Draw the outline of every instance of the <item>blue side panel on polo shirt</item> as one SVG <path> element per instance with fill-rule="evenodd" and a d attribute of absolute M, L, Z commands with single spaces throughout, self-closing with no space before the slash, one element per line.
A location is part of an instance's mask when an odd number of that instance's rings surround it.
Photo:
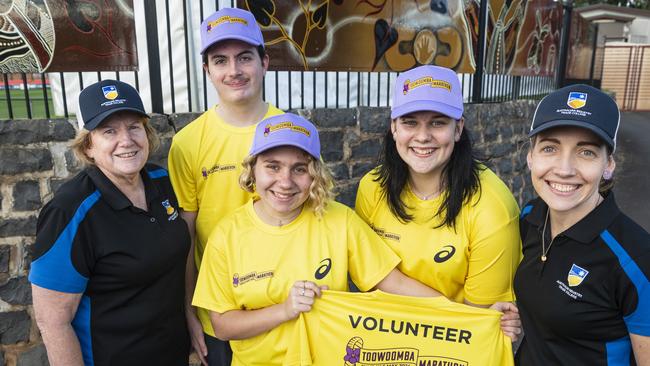
<path fill-rule="evenodd" d="M 610 366 L 630 366 L 631 348 L 631 343 L 629 337 L 625 337 L 620 339 L 609 342 L 606 343 L 607 365 Z"/>
<path fill-rule="evenodd" d="M 533 207 L 533 205 L 528 205 L 524 207 L 521 212 L 520 218 L 522 218 L 529 214 L 531 211 Z"/>
<path fill-rule="evenodd" d="M 150 178 L 152 179 L 156 179 L 161 177 L 168 176 L 168 171 L 162 168 L 153 171 L 149 171 L 147 172 Z"/>
<path fill-rule="evenodd" d="M 32 263 L 29 278 L 30 282 L 40 287 L 52 290 L 69 293 L 81 293 L 85 290 L 88 279 L 79 273 L 73 266 L 71 256 L 72 244 L 77 232 L 79 226 L 92 206 L 99 200 L 101 193 L 97 190 L 83 201 L 78 208 L 70 221 L 52 246 L 47 252 Z"/>
<path fill-rule="evenodd" d="M 76 334 L 79 341 L 84 363 L 85 366 L 93 366 L 94 362 L 92 348 L 91 327 L 90 320 L 91 308 L 90 298 L 87 296 L 82 296 L 81 300 L 74 318 L 72 322 L 72 326 Z"/>
<path fill-rule="evenodd" d="M 623 318 L 630 333 L 646 336 L 650 336 L 650 283 L 645 275 L 634 261 L 622 247 L 618 241 L 606 230 L 601 233 L 601 237 L 617 257 L 621 266 L 636 288 L 638 296 L 638 303 L 635 311 Z"/>

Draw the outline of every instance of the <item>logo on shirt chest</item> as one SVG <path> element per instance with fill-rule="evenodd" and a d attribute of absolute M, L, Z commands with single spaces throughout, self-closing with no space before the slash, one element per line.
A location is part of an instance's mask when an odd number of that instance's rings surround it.
<path fill-rule="evenodd" d="M 233 276 L 233 287 L 237 287 L 245 284 L 251 281 L 258 281 L 273 277 L 274 273 L 275 272 L 272 270 L 260 272 L 255 271 L 244 274 L 240 276 L 237 272 Z"/>
<path fill-rule="evenodd" d="M 433 259 L 437 263 L 443 263 L 450 259 L 456 252 L 456 248 L 452 245 L 445 245 L 435 254 Z"/>
<path fill-rule="evenodd" d="M 573 263 L 567 275 L 567 284 L 557 279 L 556 283 L 559 289 L 563 292 L 570 297 L 574 299 L 582 298 L 584 296 L 579 292 L 574 289 L 574 288 L 580 285 L 585 279 L 589 273 L 589 271 Z"/>
<path fill-rule="evenodd" d="M 216 164 L 210 168 L 203 167 L 201 171 L 202 177 L 205 179 L 207 179 L 209 175 L 214 173 L 216 172 L 220 172 L 231 171 L 236 169 L 236 165 L 234 164 L 226 164 L 222 165 L 218 164 Z"/>
<path fill-rule="evenodd" d="M 316 270 L 314 274 L 314 276 L 317 280 L 321 280 L 327 276 L 331 269 L 332 262 L 330 258 L 326 258 L 321 261 L 319 266 Z"/>
<path fill-rule="evenodd" d="M 580 285 L 590 272 L 575 264 L 573 264 L 568 274 L 567 278 L 568 286 L 573 287 Z"/>
<path fill-rule="evenodd" d="M 373 225 L 371 225 L 371 227 L 380 237 L 398 242 L 400 242 L 401 237 L 399 234 L 395 233 L 387 232 L 385 229 L 377 227 Z"/>
<path fill-rule="evenodd" d="M 161 202 L 162 205 L 165 209 L 168 216 L 168 220 L 171 221 L 175 220 L 178 216 L 178 213 L 170 203 L 169 200 L 165 200 Z"/>

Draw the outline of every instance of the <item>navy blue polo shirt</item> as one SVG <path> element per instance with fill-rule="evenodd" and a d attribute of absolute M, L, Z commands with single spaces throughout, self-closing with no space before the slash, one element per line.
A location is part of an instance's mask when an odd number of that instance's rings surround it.
<path fill-rule="evenodd" d="M 620 211 L 615 202 L 613 193 L 609 193 L 602 203 L 580 221 L 556 237 L 548 253 L 546 262 L 541 261 L 541 237 L 548 207 L 539 197 L 524 207 L 520 224 L 522 239 L 523 259 L 515 275 L 514 286 L 525 335 L 515 359 L 517 365 L 590 365 L 635 365 L 629 333 L 650 337 L 650 235 Z M 550 243 L 550 228 L 547 228 L 545 243 Z"/>
<path fill-rule="evenodd" d="M 189 341 L 184 313 L 184 273 L 190 238 L 186 224 L 179 216 L 178 205 L 165 169 L 147 164 L 141 173 L 145 189 L 148 212 L 133 206 L 124 194 L 96 167 L 87 168 L 62 186 L 51 201 L 43 208 L 38 218 L 36 243 L 32 246 L 33 259 L 29 279 L 34 285 L 59 292 L 83 294 L 72 324 L 79 340 L 85 365 L 188 365 Z"/>

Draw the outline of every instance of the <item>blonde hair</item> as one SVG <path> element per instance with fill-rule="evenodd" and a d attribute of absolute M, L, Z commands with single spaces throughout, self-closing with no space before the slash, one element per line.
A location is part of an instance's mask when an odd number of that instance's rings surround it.
<path fill-rule="evenodd" d="M 328 167 L 320 160 L 314 159 L 312 156 L 305 153 L 308 158 L 308 173 L 313 179 L 309 189 L 309 197 L 305 204 L 309 204 L 318 218 L 322 217 L 325 212 L 328 202 L 334 199 L 335 196 L 333 192 L 334 184 L 334 180 Z M 256 188 L 255 183 L 254 168 L 257 161 L 258 155 L 249 155 L 244 160 L 242 164 L 243 170 L 239 178 L 239 183 L 242 189 L 246 190 L 247 192 L 254 193 Z"/>
<path fill-rule="evenodd" d="M 95 165 L 94 160 L 86 155 L 86 151 L 92 147 L 91 131 L 86 130 L 85 128 L 81 128 L 77 133 L 75 137 L 72 141 L 69 146 L 77 159 L 84 167 Z M 149 147 L 149 156 L 153 152 L 157 150 L 160 144 L 160 141 L 154 128 L 149 123 L 149 118 L 141 115 L 138 120 L 142 123 L 146 133 Z M 112 115 L 111 117 L 124 113 L 134 113 L 132 112 L 119 112 Z"/>

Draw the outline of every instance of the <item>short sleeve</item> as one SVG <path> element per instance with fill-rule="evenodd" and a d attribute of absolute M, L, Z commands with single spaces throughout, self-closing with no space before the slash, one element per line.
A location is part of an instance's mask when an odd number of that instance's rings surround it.
<path fill-rule="evenodd" d="M 348 214 L 347 230 L 349 273 L 354 283 L 363 291 L 368 291 L 374 287 L 390 273 L 399 263 L 400 259 L 366 223 L 361 220 L 352 210 L 347 210 Z"/>
<path fill-rule="evenodd" d="M 180 207 L 186 211 L 198 211 L 197 188 L 191 162 L 182 146 L 182 142 L 174 137 L 169 151 L 168 160 L 168 169 L 171 182 Z"/>
<path fill-rule="evenodd" d="M 81 293 L 85 290 L 92 267 L 92 252 L 89 241 L 82 238 L 84 221 L 91 208 L 99 200 L 100 194 L 98 190 L 85 199 L 72 213 L 51 203 L 45 206 L 39 216 L 37 224 L 37 237 L 32 249 L 33 263 L 32 261 L 29 277 L 30 282 L 37 286 L 56 291 L 71 293 Z"/>
<path fill-rule="evenodd" d="M 646 274 L 650 272 L 650 254 L 646 254 L 640 257 L 633 259 L 629 257 L 626 258 L 617 254 L 621 263 L 622 268 L 620 271 L 616 286 L 615 299 L 620 309 L 629 332 L 635 334 L 645 336 L 650 336 L 650 283 Z"/>
<path fill-rule="evenodd" d="M 366 223 L 370 224 L 372 214 L 377 204 L 377 199 L 375 189 L 377 185 L 373 180 L 374 174 L 373 175 L 374 170 L 365 175 L 360 181 L 356 196 L 355 207 L 356 212 Z"/>
<path fill-rule="evenodd" d="M 192 305 L 219 313 L 221 313 L 231 310 L 238 309 L 232 289 L 232 277 L 229 273 L 228 257 L 226 251 L 227 247 L 223 241 L 227 240 L 227 235 L 224 235 L 223 230 L 218 226 L 209 237 L 200 268 L 194 295 Z"/>
<path fill-rule="evenodd" d="M 480 196 L 480 201 L 471 209 L 470 220 L 468 271 L 464 287 L 465 297 L 470 302 L 481 305 L 489 305 L 499 301 L 514 301 L 514 294 L 512 285 L 515 272 L 521 258 L 521 243 L 519 229 L 519 211 L 516 203 L 510 192 L 489 192 L 483 191 Z"/>

